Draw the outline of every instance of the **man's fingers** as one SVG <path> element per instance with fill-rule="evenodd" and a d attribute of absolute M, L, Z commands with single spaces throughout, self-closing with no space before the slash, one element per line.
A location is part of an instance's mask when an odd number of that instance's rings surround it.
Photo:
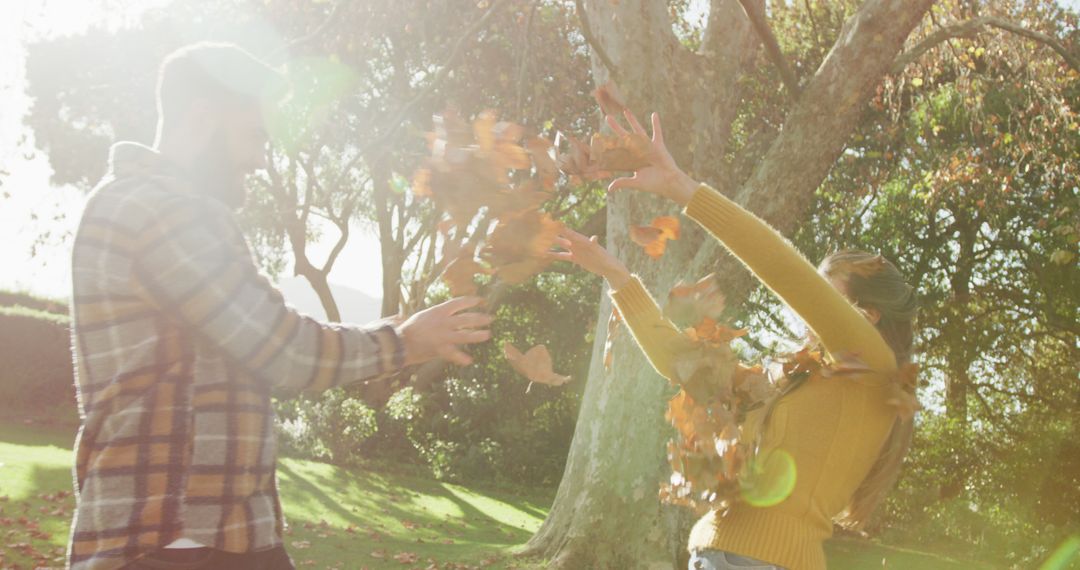
<path fill-rule="evenodd" d="M 452 314 L 480 305 L 484 301 L 482 297 L 476 296 L 462 296 L 447 301 L 436 306 L 438 308 L 450 314 Z"/>
<path fill-rule="evenodd" d="M 462 313 L 452 316 L 450 322 L 455 329 L 464 328 L 473 328 L 484 327 L 491 324 L 495 318 L 492 315 L 485 313 L 468 312 L 470 313 Z"/>
<path fill-rule="evenodd" d="M 560 261 L 567 261 L 572 262 L 574 261 L 573 254 L 569 252 L 564 252 L 550 251 L 545 254 L 550 259 Z"/>
<path fill-rule="evenodd" d="M 652 124 L 653 134 L 652 140 L 657 143 L 663 144 L 663 135 L 659 115 L 656 111 L 651 114 L 651 120 Z"/>
<path fill-rule="evenodd" d="M 472 358 L 466 353 L 452 345 L 445 345 L 437 351 L 439 357 L 447 361 L 460 366 L 469 366 L 472 362 Z"/>
<path fill-rule="evenodd" d="M 572 242 L 568 239 L 564 237 L 557 237 L 555 241 L 561 248 L 569 250 L 572 246 Z M 572 232 L 574 230 L 568 230 Z"/>
<path fill-rule="evenodd" d="M 464 329 L 451 332 L 447 336 L 448 344 L 454 345 L 482 343 L 488 341 L 491 337 L 491 331 L 487 329 L 474 330 Z"/>
<path fill-rule="evenodd" d="M 617 119 L 612 115 L 606 115 L 605 119 L 610 128 L 618 135 L 626 135 L 627 131 L 619 124 Z"/>

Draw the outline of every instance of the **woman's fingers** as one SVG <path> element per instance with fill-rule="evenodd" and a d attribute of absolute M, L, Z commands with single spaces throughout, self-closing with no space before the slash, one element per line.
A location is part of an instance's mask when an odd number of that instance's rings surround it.
<path fill-rule="evenodd" d="M 647 136 L 649 136 L 634 114 L 628 109 L 624 109 L 624 114 L 634 132 L 640 134 Z"/>
<path fill-rule="evenodd" d="M 632 177 L 624 177 L 615 179 L 609 184 L 608 189 L 609 192 L 625 188 L 640 188 L 640 182 L 636 175 Z"/>
<path fill-rule="evenodd" d="M 656 111 L 651 114 L 651 118 L 653 133 L 652 140 L 656 143 L 663 145 L 663 135 L 659 115 Z"/>
<path fill-rule="evenodd" d="M 568 227 L 564 226 L 560 232 L 560 234 L 567 243 L 572 245 L 572 242 L 577 241 L 583 241 L 587 239 L 584 235 Z"/>
<path fill-rule="evenodd" d="M 624 135 L 628 134 L 626 130 L 619 124 L 617 119 L 612 115 L 606 115 L 605 119 L 610 128 L 618 135 Z"/>

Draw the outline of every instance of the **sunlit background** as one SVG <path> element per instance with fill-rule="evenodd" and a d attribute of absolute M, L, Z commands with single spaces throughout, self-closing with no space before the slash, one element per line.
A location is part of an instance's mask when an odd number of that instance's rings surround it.
<path fill-rule="evenodd" d="M 27 89 L 30 82 L 27 76 L 27 56 L 31 51 L 29 47 L 40 42 L 48 42 L 80 35 L 94 29 L 120 30 L 130 28 L 138 28 L 138 24 L 149 14 L 155 11 L 183 6 L 182 0 L 10 0 L 3 2 L 0 11 L 0 292 L 13 290 L 31 293 L 32 295 L 49 297 L 65 301 L 70 294 L 70 247 L 74 231 L 85 200 L 85 187 L 77 188 L 73 185 L 58 183 L 54 180 L 54 173 L 46 153 L 38 149 L 32 129 L 25 124 L 27 114 L 32 109 L 33 101 L 27 93 Z M 956 428 L 956 424 L 951 424 L 945 416 L 947 409 L 946 394 L 947 372 L 942 364 L 941 351 L 931 357 L 921 356 L 922 360 L 938 367 L 928 366 L 922 377 L 926 381 L 920 393 L 927 410 L 921 417 L 937 421 L 933 426 L 935 431 L 923 431 L 931 435 L 926 435 L 920 458 L 921 464 L 931 467 L 922 473 L 925 479 L 915 479 L 916 483 L 910 483 L 902 491 L 907 494 L 897 493 L 908 510 L 897 510 L 903 513 L 914 513 L 925 518 L 919 520 L 919 537 L 934 537 L 956 528 L 966 529 L 976 529 L 987 520 L 1006 521 L 999 524 L 1003 527 L 1018 521 L 1033 525 L 1041 523 L 1034 515 L 1027 519 L 1027 510 L 1030 506 L 1028 499 L 1033 494 L 1024 495 L 1022 507 L 1016 507 L 1015 503 L 1006 503 L 1002 498 L 1016 500 L 1017 495 L 1008 495 L 998 487 L 985 486 L 980 489 L 981 495 L 976 495 L 965 503 L 957 502 L 938 510 L 925 509 L 920 511 L 923 501 L 934 506 L 947 503 L 929 496 L 938 493 L 937 488 L 922 487 L 916 488 L 912 486 L 927 481 L 936 481 L 941 478 L 952 479 L 949 469 L 954 469 L 954 463 L 950 463 L 952 454 L 965 445 L 975 448 L 981 443 L 977 440 L 954 441 L 953 433 L 960 433 L 967 437 L 974 437 L 970 434 L 993 434 L 987 438 L 995 442 L 1002 441 L 1000 449 L 994 447 L 990 452 L 980 451 L 979 458 L 994 457 L 999 471 L 1012 468 L 1013 464 L 1022 465 L 1026 462 L 1040 463 L 1037 468 L 1041 470 L 1038 477 L 1031 477 L 1031 481 L 1041 481 L 1051 469 L 1046 466 L 1048 461 L 1052 459 L 1058 462 L 1054 465 L 1065 465 L 1066 461 L 1062 458 L 1069 454 L 1059 450 L 1068 448 L 1069 435 L 1061 435 L 1060 439 L 1049 443 L 1034 441 L 1034 436 L 1024 440 L 1028 431 L 1012 440 L 1012 435 L 1000 438 L 993 420 L 1008 413 L 1014 413 L 1018 415 L 1020 411 L 1050 409 L 1044 400 L 1029 398 L 1028 387 L 1025 383 L 1033 378 L 1040 380 L 1045 372 L 1033 365 L 1030 369 L 1018 368 L 1031 374 L 1018 379 L 998 373 L 999 366 L 1012 365 L 1011 358 L 1027 350 L 1018 343 L 1003 349 L 999 346 L 987 344 L 976 349 L 984 351 L 973 365 L 969 360 L 969 365 L 975 372 L 975 378 L 985 383 L 973 385 L 971 396 L 963 396 L 971 399 L 971 410 L 963 412 L 972 416 L 971 426 L 964 426 L 965 431 L 948 431 Z M 501 458 L 502 465 L 512 465 L 522 470 L 515 475 L 504 475 L 505 481 L 510 481 L 527 471 L 535 473 L 542 471 L 553 474 L 541 482 L 552 490 L 562 472 L 563 461 L 566 456 L 566 448 L 570 443 L 581 395 L 584 379 L 580 373 L 576 379 L 577 383 L 568 384 L 563 392 L 547 392 L 537 389 L 523 397 L 524 388 L 516 383 L 521 380 L 511 375 L 503 365 L 500 352 L 496 350 L 487 355 L 486 363 L 490 367 L 484 372 L 469 371 L 461 374 L 461 378 L 452 378 L 446 383 L 444 403 L 449 402 L 446 409 L 451 411 L 440 410 L 441 417 L 446 421 L 445 425 L 433 422 L 425 423 L 431 418 L 422 418 L 419 407 L 409 408 L 416 402 L 403 399 L 398 413 L 412 421 L 417 418 L 413 424 L 409 424 L 410 436 L 416 433 L 426 433 L 432 425 L 439 425 L 449 431 L 457 430 L 461 425 L 470 425 L 483 439 L 478 445 L 473 439 L 475 434 L 469 432 L 465 435 L 455 432 L 454 437 L 446 436 L 445 441 L 432 439 L 433 443 L 430 448 L 423 449 L 414 443 L 416 453 L 423 455 L 423 461 L 428 462 L 432 472 L 443 478 L 450 468 L 444 463 L 448 457 L 466 456 L 471 459 L 487 461 L 492 457 Z M 383 295 L 382 268 L 379 241 L 374 228 L 360 221 L 353 221 L 351 227 L 351 236 L 329 276 L 329 281 L 342 314 L 342 320 L 358 322 L 365 322 L 378 316 L 380 309 L 380 300 Z M 575 281 L 561 290 L 568 293 L 558 301 L 568 303 L 560 307 L 561 314 L 542 314 L 545 307 L 553 306 L 540 303 L 523 303 L 525 310 L 534 311 L 539 314 L 529 313 L 526 319 L 512 326 L 508 323 L 501 332 L 505 335 L 517 334 L 524 339 L 528 335 L 535 342 L 562 342 L 564 349 L 556 356 L 564 357 L 573 351 L 565 348 L 572 344 L 578 345 L 583 338 L 586 344 L 592 343 L 595 337 L 591 329 L 596 318 L 595 303 L 599 297 L 599 280 L 590 277 L 580 279 L 589 286 L 597 289 L 586 289 L 585 286 L 579 287 Z M 283 266 L 278 267 L 277 277 L 279 285 L 289 301 L 305 312 L 317 315 L 325 314 L 323 308 L 311 287 L 303 278 L 293 276 L 292 265 L 293 257 L 288 254 L 289 243 L 282 242 L 281 250 Z M 236 39 L 246 46 L 259 46 L 255 54 L 266 58 L 273 64 L 280 65 L 287 52 L 286 45 L 290 38 L 286 38 L 269 23 L 254 18 L 235 33 L 248 35 Z M 679 5 L 684 26 L 681 31 L 701 29 L 703 16 L 709 3 L 708 0 L 682 0 L 671 3 Z M 578 119 L 590 129 L 595 125 L 595 115 L 588 114 L 595 112 L 587 94 L 593 86 L 589 70 L 569 69 L 567 75 L 572 71 L 580 72 L 575 88 L 580 89 L 574 93 L 584 99 L 589 108 L 578 113 L 575 107 L 575 112 Z M 309 246 L 308 253 L 317 264 L 327 257 L 332 247 L 336 231 L 328 222 L 314 222 L 316 230 L 324 230 L 325 237 L 315 239 Z M 1036 356 L 1055 363 L 1056 368 L 1052 371 L 1055 389 L 1068 389 L 1068 382 L 1076 377 L 1075 367 L 1071 370 L 1059 363 L 1064 360 L 1058 353 L 1049 353 Z M 965 329 L 962 321 L 967 315 L 947 315 L 945 310 L 941 310 L 934 314 L 939 317 L 944 314 L 954 326 L 950 334 L 964 342 L 969 330 L 980 331 L 984 329 Z M 171 31 L 177 38 L 194 41 L 206 38 L 207 29 L 197 28 L 184 29 L 178 22 Z M 419 130 L 427 126 L 419 126 L 419 120 L 413 116 L 409 132 L 400 135 L 398 142 L 407 141 L 421 145 L 423 133 Z M 485 47 L 485 56 L 497 57 L 506 55 L 507 50 L 496 41 L 489 41 L 489 37 L 484 37 L 479 45 Z M 923 174 L 928 177 L 942 176 L 924 184 L 931 187 L 948 174 L 944 166 L 937 170 L 937 165 L 922 164 L 917 167 L 924 169 Z M 758 305 L 753 311 L 766 312 L 771 307 L 776 308 L 776 314 L 782 315 L 778 320 L 789 329 L 796 319 L 789 313 L 783 313 L 774 300 L 772 305 Z M 531 70 L 536 77 L 529 77 L 530 81 L 540 82 L 561 74 L 561 71 L 573 67 L 565 65 L 563 60 L 553 59 L 555 65 L 563 65 L 558 72 Z M 940 100 L 932 99 L 941 92 L 932 87 L 929 78 L 923 91 L 912 94 L 912 99 L 923 102 Z M 65 488 L 70 484 L 70 478 L 65 470 L 69 468 L 67 455 L 57 455 L 58 459 L 54 461 L 62 475 L 58 479 Z M 88 85 L 74 77 L 55 77 L 53 85 L 73 85 L 81 89 L 92 90 L 95 85 Z M 357 73 L 333 62 L 332 57 L 328 55 L 319 61 L 328 65 L 325 69 L 331 76 L 337 73 Z M 461 3 L 473 10 L 467 14 L 482 13 L 483 8 L 490 4 L 484 0 L 446 0 Z M 336 5 L 327 0 L 311 0 L 304 2 L 296 2 L 295 5 L 309 8 L 316 5 L 322 10 L 331 11 L 330 5 Z M 862 149 L 850 148 L 847 158 L 853 163 L 867 158 L 866 149 L 875 148 L 868 145 Z M 409 172 L 393 172 L 396 188 L 403 195 L 408 194 L 403 188 L 409 184 L 405 177 Z M 1047 536 L 1056 532 L 1053 528 L 1032 530 L 1026 527 L 1018 530 L 1013 528 L 1014 534 L 1009 535 L 1011 540 L 1026 533 L 1046 532 Z M 582 39 L 574 34 L 574 49 L 577 57 L 587 57 L 587 47 Z M 587 346 L 573 356 L 583 369 L 588 367 L 590 355 Z M 537 4 L 549 6 L 557 3 L 568 14 L 574 14 L 574 2 L 568 0 L 564 2 L 557 1 Z M 787 0 L 787 4 L 801 6 L 816 6 L 829 5 L 817 0 Z M 944 294 L 931 302 L 937 304 L 935 308 L 947 307 L 953 298 Z M 935 150 L 932 144 L 920 139 L 918 146 L 918 151 L 930 154 Z M 1080 11 L 1080 0 L 1059 0 L 1058 4 Z M 779 92 L 779 82 L 767 72 L 762 74 L 774 89 L 773 95 Z M 990 543 L 997 540 L 992 532 L 977 531 L 984 533 L 979 535 L 978 541 Z M 513 516 L 503 516 L 504 520 L 515 520 L 514 527 L 526 528 L 517 519 L 519 513 L 514 509 L 509 509 Z M 1056 498 L 1060 495 L 1075 492 L 1068 489 L 1058 490 L 1048 487 L 1047 495 Z M 523 531 L 511 537 L 516 544 L 527 539 L 534 527 L 530 527 L 529 534 Z M 813 49 L 802 46 L 797 51 L 801 50 L 800 56 L 807 57 L 809 61 L 814 61 Z M 433 97 L 426 103 L 433 107 L 444 104 L 441 98 L 443 94 L 441 90 L 436 92 L 439 97 Z M 380 454 L 393 447 L 383 442 L 372 436 L 373 446 L 382 445 L 379 449 Z M 1025 213 L 1031 217 L 1023 218 L 1024 224 L 1041 216 L 1049 217 L 1049 213 L 1037 211 L 1033 214 Z M 574 322 L 571 326 L 562 321 L 554 322 L 556 318 L 565 318 L 566 314 L 579 319 L 583 322 Z M 988 403 L 982 399 L 982 394 L 976 390 L 975 385 L 983 388 L 994 396 Z M 990 187 L 990 194 L 1006 186 L 995 183 L 985 183 L 980 192 Z M 1070 548 L 1080 552 L 1080 534 L 1071 537 Z M 468 112 L 473 113 L 489 102 L 485 101 L 472 101 Z M 103 155 L 83 158 L 97 164 L 104 165 L 107 157 Z M 1045 59 L 1054 57 L 1050 50 L 1044 49 L 1039 53 L 1042 65 L 1046 65 Z M 940 84 L 942 89 L 954 87 L 960 80 L 947 79 Z M 1025 554 L 1029 560 L 1042 558 L 1047 553 L 1031 551 Z M 788 34 L 795 35 L 793 31 L 801 24 L 804 30 L 808 28 L 803 21 L 792 25 L 789 21 Z M 368 420 L 375 423 L 373 411 L 370 417 L 350 418 L 359 425 Z M 968 46 L 971 50 L 982 49 L 992 50 L 994 40 L 987 40 L 984 47 Z M 1012 331 L 1014 336 L 1009 338 L 1027 341 L 1031 338 L 1024 338 L 1025 333 L 1022 329 L 1020 332 Z M 459 490 L 451 490 L 450 493 L 468 503 L 469 499 Z M 1068 422 L 1068 412 L 1062 412 L 1059 416 L 1054 417 L 1064 425 Z M 938 60 L 937 64 L 948 70 L 952 70 L 949 65 L 960 65 L 951 60 L 944 63 Z M 440 41 L 431 44 L 437 46 L 450 45 L 450 39 L 441 36 Z M 759 337 L 771 342 L 774 338 L 770 332 L 764 330 Z M 151 98 L 151 93 L 147 92 L 132 97 L 145 101 Z M 529 517 L 528 524 L 538 526 L 542 517 Z M 528 449 L 520 455 L 526 459 L 521 461 L 513 454 L 515 449 Z M 1011 481 L 995 471 L 994 485 L 1003 480 Z M 226 1 L 217 3 L 227 7 L 244 5 L 240 2 L 234 3 Z M 549 341 L 542 338 L 545 330 L 557 330 L 558 334 L 549 334 Z M 348 144 L 340 144 L 330 147 L 339 149 L 353 146 L 351 137 Z M 781 101 L 770 101 L 766 106 L 783 108 Z M 364 132 L 363 128 L 350 124 L 349 132 Z M 412 150 L 400 152 L 407 157 L 402 164 L 413 158 Z M 509 106 L 513 97 L 507 96 L 498 103 Z M 955 242 L 945 240 L 943 248 L 956 248 Z M 874 243 L 874 247 L 886 247 L 897 248 L 895 244 Z M 916 87 L 923 86 L 923 77 L 913 77 L 918 83 L 911 82 Z M 322 513 L 312 512 L 311 521 L 321 520 Z M 330 400 L 328 407 L 342 407 L 340 401 Z M 901 176 L 892 182 L 902 184 L 918 178 L 906 180 Z M 575 312 L 572 303 L 578 303 L 587 308 Z M 67 341 L 66 337 L 60 339 L 57 345 L 66 349 Z M 481 91 L 470 84 L 460 91 Z M 971 92 L 981 96 L 984 92 L 967 85 Z M 541 115 L 535 125 L 551 118 L 538 112 Z M 487 418 L 497 418 L 490 421 L 472 421 L 481 416 Z M 285 430 L 294 428 L 299 424 L 286 422 Z M 948 281 L 946 277 L 934 276 L 926 280 L 938 279 L 943 282 Z M 70 365 L 70 355 L 66 353 L 61 360 Z M 856 186 L 839 184 L 837 187 L 850 190 Z M 906 113 L 915 107 L 906 107 L 902 104 L 897 104 Z M 615 5 L 619 3 L 614 0 L 594 0 Z M 571 28 L 575 29 L 579 25 L 576 19 L 571 19 Z M 764 294 L 751 299 L 748 303 L 761 301 Z M 60 144 L 55 141 L 50 152 L 60 149 Z M 360 0 L 354 0 L 353 8 L 364 5 Z M 335 79 L 342 80 L 341 85 L 347 85 L 346 77 L 339 76 Z M 1002 461 L 1000 456 L 992 455 L 998 453 L 1009 456 L 1006 461 Z M 538 329 L 525 331 L 521 327 L 532 327 L 535 323 Z M 1016 480 L 1026 478 L 1026 471 L 1016 476 Z M 429 75 L 423 75 L 424 82 L 418 81 L 421 86 L 429 79 Z M 304 478 L 298 475 L 292 475 L 289 479 L 299 480 Z M 862 183 L 862 178 L 853 174 L 851 178 Z M 339 36 L 337 44 L 347 44 L 348 36 L 343 42 Z M 320 410 L 313 408 L 311 417 L 315 417 Z M 516 8 L 523 12 L 520 7 L 529 4 L 522 1 Z M 1063 266 L 1076 258 L 1066 257 Z M 0 483 L 4 482 L 4 472 L 0 470 Z M 409 21 L 400 22 L 402 28 L 409 26 Z M 541 501 L 544 508 L 550 503 L 545 496 L 545 501 Z M 1040 433 L 1029 425 L 1024 425 L 1034 433 Z M 496 384 L 492 379 L 498 379 L 497 389 L 489 387 Z M 1052 5 L 1053 0 L 1045 0 L 1044 5 Z M 532 464 L 526 464 L 525 460 L 534 461 L 539 467 Z M 395 11 L 392 16 L 397 24 L 398 16 Z M 367 215 L 355 217 L 369 219 L 374 216 Z M 1029 246 L 1032 242 L 1025 242 L 1025 248 L 1036 249 Z M 954 7 L 962 3 L 958 0 L 950 5 Z M 387 107 L 403 104 L 399 100 Z M 348 498 L 335 498 L 334 501 L 346 501 Z M 1059 469 L 1054 475 L 1060 475 L 1065 469 Z M 956 488 L 954 497 L 960 495 L 960 490 Z M 26 480 L 33 480 L 35 476 L 27 475 Z M 0 496 L 4 495 L 6 491 L 0 487 Z M 431 116 L 430 111 L 425 111 L 425 118 Z M 939 289 L 949 293 L 948 286 Z M 1018 41 L 1015 36 L 1008 36 L 1014 42 Z M 70 384 L 70 378 L 65 378 L 65 385 Z M 416 162 L 420 163 L 420 155 L 416 154 Z M 984 277 L 977 275 L 973 283 Z M 456 510 L 456 502 L 448 502 Z M 778 0 L 768 0 L 775 6 Z M 814 222 L 820 222 L 825 218 L 816 218 Z M 1029 326 L 1030 322 L 1026 321 L 1021 327 Z M 523 441 L 535 447 L 525 447 Z M 0 558 L 0 567 L 4 567 L 4 561 Z M 966 105 L 974 107 L 969 101 L 960 106 Z M 977 534 L 972 530 L 969 539 Z M 482 66 L 482 72 L 486 74 L 487 68 Z M 981 406 L 976 408 L 976 397 Z M 1016 513 L 1023 513 L 1014 518 L 1010 518 Z M 1054 263 L 1052 255 L 1048 255 L 1049 260 Z M 474 68 L 472 77 L 478 76 Z M 969 62 L 973 71 L 975 63 Z M 1037 424 L 1038 420 L 1031 420 L 1033 425 Z M 952 566 L 941 566 L 941 568 L 955 568 Z M 1027 55 L 1027 51 L 1019 50 L 1022 54 Z M 350 0 L 341 0 L 344 5 Z M 824 49 L 816 54 L 825 54 Z M 441 488 L 431 493 L 442 492 Z M 918 126 L 912 126 L 912 130 L 917 130 Z M 460 435 L 461 440 L 452 439 Z M 1062 445 L 1051 449 L 1051 445 Z M 501 525 L 504 521 L 500 519 L 497 523 Z M 509 33 L 515 32 L 508 26 Z M 352 30 L 347 30 L 342 33 L 348 34 Z M 586 69 L 587 64 L 578 66 Z M 934 73 L 928 73 L 927 78 L 931 77 Z M 139 142 L 150 143 L 148 139 Z M 492 85 L 496 85 L 497 81 L 492 80 Z M 363 12 L 358 7 L 355 12 Z M 804 67 L 803 69 L 815 69 L 812 67 Z M 937 70 L 940 75 L 948 75 Z M 405 433 L 404 428 L 400 428 L 401 433 Z M 7 465 L 10 469 L 11 463 L 10 459 Z M 519 104 L 522 98 L 518 93 Z M 496 439 L 499 445 L 492 444 Z M 555 443 L 546 447 L 550 441 Z M 972 40 L 965 39 L 956 43 Z M 368 485 L 366 480 L 361 486 Z M 807 12 L 814 13 L 808 7 Z M 277 20 L 283 26 L 288 25 Z M 550 323 L 544 319 L 553 319 Z M 380 416 L 380 422 L 386 419 Z M 386 437 L 384 433 L 377 437 Z M 456 514 L 465 514 L 459 510 Z M 1031 483 L 1032 489 L 1037 484 Z M 552 54 L 558 50 L 551 49 Z M 514 408 L 507 404 L 519 406 Z M 934 120 L 941 118 L 935 115 Z M 829 225 L 823 222 L 822 227 Z M 1024 88 L 1016 91 L 1024 92 Z M 935 125 L 933 132 L 937 134 Z M 835 219 L 827 220 L 835 223 Z M 372 435 L 367 433 L 364 438 Z M 454 30 L 455 35 L 460 30 Z M 1015 128 L 1022 130 L 1023 126 Z M 854 148 L 860 145 L 852 144 Z M 1033 221 L 1029 226 L 1035 226 Z M 347 537 L 352 540 L 352 534 Z M 842 160 L 836 164 L 843 164 Z M 938 4 L 947 4 L 943 1 Z M 401 169 L 407 168 L 399 165 Z M 941 25 L 935 21 L 935 25 Z M 912 119 L 912 123 L 918 122 Z M 600 197 L 599 203 L 603 203 Z M 435 243 L 434 237 L 431 243 Z M 497 514 L 495 518 L 502 516 Z"/>
<path fill-rule="evenodd" d="M 25 64 L 26 46 L 31 43 L 84 32 L 93 27 L 117 28 L 133 25 L 146 11 L 165 7 L 170 0 L 31 0 L 5 3 L 0 21 L 0 169 L 9 173 L 0 185 L 0 290 L 16 290 L 62 299 L 70 295 L 70 242 L 86 195 L 69 185 L 55 185 L 50 182 L 52 171 L 46 156 L 35 150 L 33 136 L 21 121 L 31 102 L 26 92 Z M 377 317 L 382 290 L 378 240 L 370 227 L 354 222 L 350 239 L 329 277 L 346 320 L 363 322 Z M 292 277 L 289 267 L 281 273 L 279 285 L 292 303 L 312 314 L 324 314 L 316 296 L 302 278 Z M 333 244 L 321 239 L 310 247 L 312 259 L 324 260 Z M 273 43 L 275 32 L 267 25 L 253 41 Z M 200 39 L 197 31 L 191 30 L 193 41 Z"/>
<path fill-rule="evenodd" d="M 0 23 L 0 168 L 10 173 L 0 187 L 0 288 L 22 290 L 45 296 L 62 298 L 70 295 L 69 244 L 84 198 L 83 193 L 69 186 L 58 186 L 50 183 L 51 169 L 45 156 L 35 151 L 33 137 L 22 124 L 22 117 L 31 102 L 25 92 L 24 58 L 27 44 L 66 35 L 82 33 L 92 27 L 120 28 L 135 22 L 147 11 L 167 5 L 171 0 L 31 0 L 6 3 Z M 382 291 L 378 240 L 371 228 L 354 224 L 353 234 L 329 278 L 339 296 L 356 301 L 346 304 L 344 317 L 359 320 L 378 315 L 351 307 L 376 307 Z M 310 288 L 286 269 L 281 286 L 291 301 L 314 313 L 323 311 Z M 325 258 L 331 246 L 326 240 L 315 242 L 311 255 L 317 259 Z M 258 39 L 264 42 L 275 33 L 267 26 Z M 1080 0 L 1060 0 L 1061 5 L 1080 8 Z"/>

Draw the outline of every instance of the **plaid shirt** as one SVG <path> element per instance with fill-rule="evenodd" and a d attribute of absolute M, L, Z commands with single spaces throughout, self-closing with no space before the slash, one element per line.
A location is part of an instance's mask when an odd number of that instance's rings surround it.
<path fill-rule="evenodd" d="M 396 373 L 403 364 L 403 347 L 392 326 L 383 322 L 364 327 L 322 323 L 295 312 L 259 272 L 231 211 L 224 203 L 196 192 L 152 148 L 121 142 L 112 149 L 110 172 L 90 197 L 75 238 L 73 254 L 73 338 L 81 427 L 76 446 L 75 470 L 77 505 L 68 552 L 70 568 L 115 569 L 182 536 L 231 553 L 259 550 L 281 545 L 283 520 L 275 479 L 276 454 L 271 389 L 294 395 L 302 390 L 319 391 L 350 382 L 380 380 Z"/>

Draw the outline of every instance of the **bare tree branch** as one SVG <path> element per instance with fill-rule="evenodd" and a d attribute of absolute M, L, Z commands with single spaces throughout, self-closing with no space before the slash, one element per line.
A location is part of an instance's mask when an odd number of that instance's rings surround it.
<path fill-rule="evenodd" d="M 778 42 L 769 25 L 762 10 L 763 5 L 749 0 L 738 0 L 763 44 L 770 61 L 776 66 L 791 97 L 798 97 L 800 90 L 798 80 L 783 54 L 779 46 Z"/>
<path fill-rule="evenodd" d="M 1030 29 L 1011 21 L 998 17 L 984 16 L 971 19 L 960 23 L 939 28 L 896 59 L 891 70 L 891 74 L 897 74 L 924 54 L 940 44 L 954 38 L 971 38 L 989 28 L 998 28 L 1033 40 L 1049 47 L 1059 54 L 1073 70 L 1080 71 L 1080 57 L 1070 52 L 1066 46 L 1050 35 Z"/>
<path fill-rule="evenodd" d="M 264 59 L 272 60 L 278 56 L 289 51 L 298 46 L 322 36 L 329 27 L 338 20 L 337 16 L 342 6 L 348 2 L 342 0 L 333 5 L 324 21 L 309 33 L 294 39 L 293 39 L 266 55 Z"/>
<path fill-rule="evenodd" d="M 601 61 L 609 73 L 612 79 L 618 81 L 619 73 L 617 68 L 593 33 L 589 19 L 585 9 L 583 0 L 575 0 L 576 12 L 578 16 L 582 33 L 588 44 Z"/>

